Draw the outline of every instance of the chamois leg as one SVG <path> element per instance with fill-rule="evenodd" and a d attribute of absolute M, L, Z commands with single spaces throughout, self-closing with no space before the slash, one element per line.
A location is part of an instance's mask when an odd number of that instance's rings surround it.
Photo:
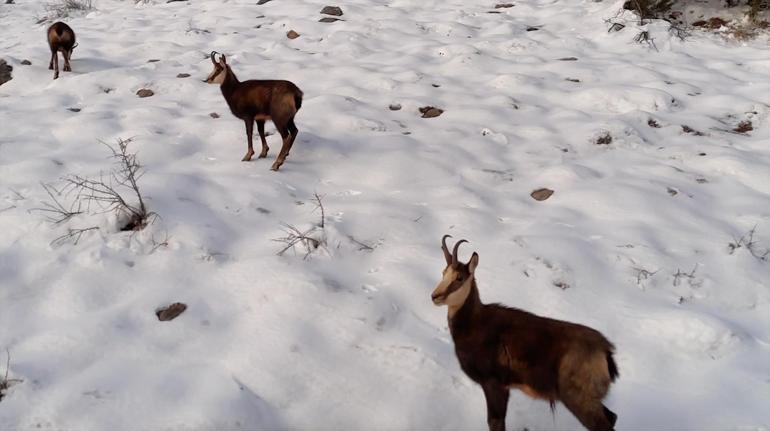
<path fill-rule="evenodd" d="M 53 80 L 58 79 L 59 75 L 59 68 L 58 53 L 54 51 L 53 55 L 54 69 L 54 75 Z"/>
<path fill-rule="evenodd" d="M 614 413 L 610 412 L 601 404 L 601 400 L 587 399 L 577 399 L 569 397 L 561 401 L 589 431 L 614 431 L 612 419 L 606 414 L 605 410 L 614 416 Z"/>
<path fill-rule="evenodd" d="M 259 158 L 266 158 L 269 148 L 266 141 L 265 133 L 264 128 L 265 124 L 265 120 L 256 120 L 258 132 L 259 133 L 262 145 L 262 149 Z"/>
<path fill-rule="evenodd" d="M 245 120 L 246 132 L 247 136 L 248 148 L 246 155 L 243 157 L 242 161 L 250 161 L 254 154 L 253 145 L 253 128 L 254 118 L 249 119 Z"/>
<path fill-rule="evenodd" d="M 507 407 L 509 398 L 509 389 L 503 386 L 493 383 L 488 383 L 482 386 L 484 392 L 487 405 L 487 420 L 489 431 L 505 431 L 505 419 L 507 411 Z"/>
<path fill-rule="evenodd" d="M 64 64 L 64 68 L 63 70 L 67 72 L 71 72 L 70 59 L 70 58 L 72 51 L 70 50 L 65 50 L 64 52 L 63 50 Z"/>
<path fill-rule="evenodd" d="M 288 149 L 286 155 L 287 158 L 290 152 L 297 135 L 298 131 L 298 130 L 293 120 L 293 118 L 291 118 L 288 123 L 287 126 L 291 135 L 291 136 Z"/>
<path fill-rule="evenodd" d="M 280 123 L 276 123 L 276 127 L 281 135 L 283 140 L 282 147 L 274 163 L 270 169 L 276 172 L 284 162 L 289 149 L 291 136 L 290 135 L 288 129 L 284 124 Z"/>
<path fill-rule="evenodd" d="M 52 48 L 51 58 L 49 64 L 49 70 L 53 70 L 54 68 L 54 56 L 58 55 L 57 54 L 56 50 L 53 50 Z"/>

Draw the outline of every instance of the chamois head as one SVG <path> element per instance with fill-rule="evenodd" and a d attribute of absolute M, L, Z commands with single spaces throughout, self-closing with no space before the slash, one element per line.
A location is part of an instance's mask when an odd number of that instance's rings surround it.
<path fill-rule="evenodd" d="M 221 85 L 224 81 L 227 73 L 227 67 L 225 55 L 219 53 L 215 51 L 211 51 L 210 58 L 214 68 L 208 77 L 204 82 L 211 84 L 217 84 Z M 218 62 L 215 58 L 215 54 L 220 54 L 220 58 Z"/>
<path fill-rule="evenodd" d="M 471 291 L 473 283 L 475 271 L 479 261 L 479 256 L 475 251 L 467 263 L 463 263 L 458 260 L 458 250 L 460 245 L 467 240 L 461 240 L 455 243 L 452 254 L 449 252 L 445 241 L 451 235 L 445 235 L 442 239 L 442 250 L 445 258 L 446 266 L 442 273 L 442 279 L 432 293 L 432 299 L 435 305 L 449 305 L 451 315 L 453 310 L 459 309 L 463 304 Z"/>

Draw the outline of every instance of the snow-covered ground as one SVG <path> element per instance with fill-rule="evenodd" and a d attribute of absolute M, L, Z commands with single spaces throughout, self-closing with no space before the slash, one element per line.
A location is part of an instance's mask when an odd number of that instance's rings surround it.
<path fill-rule="evenodd" d="M 13 66 L 13 80 L 0 87 L 0 350 L 11 351 L 10 379 L 21 379 L 0 403 L 0 430 L 120 431 L 125 430 L 481 430 L 486 427 L 483 394 L 459 369 L 447 329 L 446 310 L 433 306 L 429 297 L 444 264 L 438 242 L 444 233 L 471 240 L 461 253 L 480 252 L 479 282 L 482 298 L 593 326 L 615 343 L 621 375 L 606 403 L 619 414 L 618 430 L 769 430 L 770 422 L 770 262 L 758 259 L 770 246 L 770 50 L 765 39 L 740 44 L 698 31 L 682 43 L 660 22 L 646 26 L 658 50 L 632 40 L 639 31 L 630 16 L 625 30 L 609 34 L 604 20 L 616 16 L 622 1 L 526 0 L 507 8 L 457 0 L 345 1 L 340 22 L 320 23 L 321 0 L 226 1 L 212 0 L 134 5 L 132 1 L 96 0 L 94 11 L 66 19 L 79 35 L 71 72 L 52 82 L 41 2 L 21 1 L 0 7 L 0 56 Z M 119 233 L 109 214 L 78 217 L 54 227 L 36 209 L 49 199 L 41 185 L 71 174 L 95 177 L 112 166 L 104 143 L 128 137 L 147 173 L 139 180 L 150 210 L 163 217 L 142 233 Z M 243 123 L 231 116 L 217 87 L 200 82 L 210 72 L 209 51 L 223 51 L 239 77 L 290 79 L 306 92 L 296 121 L 301 133 L 280 173 L 268 170 L 281 145 L 277 133 L 269 137 L 269 159 L 240 162 L 246 148 Z M 561 406 L 552 418 L 547 404 L 513 393 L 507 424 L 512 430 L 575 430 L 579 423 Z M 285 222 L 306 229 L 320 217 L 310 200 L 316 192 L 324 197 L 328 246 L 304 260 L 301 253 L 277 256 Z M 94 220 L 102 229 L 84 235 L 78 244 L 49 245 L 54 238 Z M 158 322 L 154 310 L 175 301 L 185 302 L 189 309 L 172 322 Z M 446 111 L 438 118 L 423 119 L 417 109 L 430 104 Z M 542 186 L 556 191 L 549 199 L 538 203 L 529 194 Z M 752 247 L 728 247 L 756 226 Z M 730 131 L 746 120 L 754 128 L 744 135 Z M 154 97 L 137 98 L 139 88 L 153 89 Z M 285 37 L 290 28 L 302 35 L 293 41 Z M 5 354 L 0 352 L 0 379 L 5 372 Z M 595 144 L 609 133 L 612 143 Z"/>

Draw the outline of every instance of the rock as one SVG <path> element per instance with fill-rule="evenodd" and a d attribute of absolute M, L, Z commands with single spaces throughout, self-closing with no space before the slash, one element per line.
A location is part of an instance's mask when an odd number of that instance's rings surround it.
<path fill-rule="evenodd" d="M 562 61 L 576 61 L 579 59 L 575 57 L 564 57 L 557 60 Z"/>
<path fill-rule="evenodd" d="M 495 9 L 507 8 L 510 8 L 516 6 L 512 3 L 499 3 L 494 6 Z"/>
<path fill-rule="evenodd" d="M 444 111 L 442 109 L 431 106 L 426 106 L 418 109 L 423 114 L 421 118 L 432 118 L 440 116 Z"/>
<path fill-rule="evenodd" d="M 20 62 L 21 65 L 32 65 L 31 61 L 30 61 L 27 59 L 24 60 Z"/>
<path fill-rule="evenodd" d="M 389 107 L 390 110 L 393 111 L 397 111 L 402 109 L 402 106 L 399 104 L 390 104 Z"/>
<path fill-rule="evenodd" d="M 177 78 L 186 78 L 191 76 L 190 74 L 186 73 L 179 73 L 177 76 Z"/>
<path fill-rule="evenodd" d="M 605 133 L 598 137 L 595 142 L 596 145 L 608 145 L 612 143 L 613 139 L 611 135 L 607 132 L 605 132 Z"/>
<path fill-rule="evenodd" d="M 186 310 L 187 306 L 182 303 L 173 303 L 171 305 L 157 309 L 155 313 L 160 321 L 169 321 L 174 319 Z"/>
<path fill-rule="evenodd" d="M 574 78 L 565 78 L 565 80 L 571 82 L 575 83 L 579 83 L 581 82 L 580 79 Z"/>
<path fill-rule="evenodd" d="M 319 20 L 319 22 L 325 23 L 329 23 L 337 21 L 339 21 L 339 19 L 338 18 L 328 17 L 324 17 Z"/>
<path fill-rule="evenodd" d="M 216 119 L 220 118 L 220 115 L 218 113 L 214 112 L 213 112 L 209 114 L 210 117 Z"/>
<path fill-rule="evenodd" d="M 257 5 L 262 5 L 267 3 L 273 0 L 259 0 L 257 3 Z"/>
<path fill-rule="evenodd" d="M 536 31 L 538 31 L 540 27 L 528 26 L 526 29 L 527 32 Z"/>
<path fill-rule="evenodd" d="M 320 13 L 323 14 L 335 16 L 342 16 L 343 12 L 341 8 L 336 6 L 325 6 L 321 11 Z"/>
<path fill-rule="evenodd" d="M 536 190 L 531 193 L 531 197 L 536 200 L 539 201 L 543 201 L 547 199 L 553 195 L 554 191 L 550 189 L 546 188 L 542 188 Z"/>
<path fill-rule="evenodd" d="M 154 94 L 154 92 L 153 91 L 149 89 L 144 88 L 139 90 L 136 93 L 140 98 L 144 98 L 153 96 Z"/>
<path fill-rule="evenodd" d="M 146 62 L 151 63 L 162 61 L 159 59 L 150 59 Z"/>
<path fill-rule="evenodd" d="M 675 189 L 671 187 L 667 187 L 667 191 L 669 195 L 674 196 L 676 196 L 678 193 L 679 192 Z"/>
<path fill-rule="evenodd" d="M 70 110 L 68 111 L 74 112 L 76 113 L 81 111 L 81 108 L 78 108 L 72 107 L 67 109 Z"/>
<path fill-rule="evenodd" d="M 12 79 L 12 73 L 13 67 L 7 64 L 4 60 L 0 59 L 0 85 L 4 84 Z"/>
<path fill-rule="evenodd" d="M 301 35 L 300 34 L 293 30 L 291 30 L 286 34 L 287 38 L 292 39 L 292 40 L 297 38 Z"/>
<path fill-rule="evenodd" d="M 661 127 L 659 123 L 654 119 L 653 118 L 649 118 L 647 123 L 649 127 L 655 128 L 659 128 Z"/>

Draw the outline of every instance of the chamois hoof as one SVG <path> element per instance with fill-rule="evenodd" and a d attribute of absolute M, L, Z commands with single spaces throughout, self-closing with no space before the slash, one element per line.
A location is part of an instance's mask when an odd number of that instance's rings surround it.
<path fill-rule="evenodd" d="M 242 159 L 242 161 L 246 162 L 251 161 L 253 154 L 249 154 L 247 153 Z"/>
<path fill-rule="evenodd" d="M 258 158 L 262 159 L 260 158 L 265 158 L 267 157 L 267 153 L 266 151 L 259 154 Z"/>
<path fill-rule="evenodd" d="M 70 72 L 72 71 L 71 67 L 65 66 L 63 70 L 66 72 Z"/>
<path fill-rule="evenodd" d="M 273 171 L 278 171 L 282 163 L 275 162 L 272 166 L 271 169 Z"/>
<path fill-rule="evenodd" d="M 51 70 L 53 70 L 54 69 L 53 64 L 49 64 L 49 65 L 48 69 Z"/>

